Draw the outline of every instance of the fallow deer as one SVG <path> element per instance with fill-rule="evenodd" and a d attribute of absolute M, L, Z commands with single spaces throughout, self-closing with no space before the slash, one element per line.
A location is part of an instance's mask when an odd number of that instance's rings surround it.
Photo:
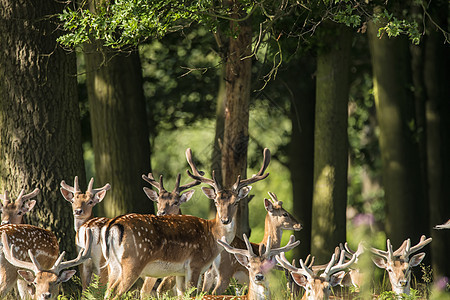
<path fill-rule="evenodd" d="M 253 249 L 257 249 L 262 245 L 267 245 L 268 239 L 270 238 L 272 242 L 272 247 L 280 247 L 283 230 L 293 230 L 297 231 L 301 230 L 302 226 L 293 216 L 282 207 L 283 202 L 278 200 L 277 196 L 273 193 L 269 192 L 270 199 L 264 199 L 264 205 L 267 212 L 265 219 L 265 227 L 264 236 L 261 242 L 253 245 Z M 217 282 L 215 287 L 212 293 L 219 295 L 223 293 L 229 285 L 231 277 L 239 278 L 239 283 L 248 283 L 248 272 L 236 259 L 234 255 L 223 252 L 220 255 L 220 263 L 207 271 L 210 273 L 205 273 L 205 280 L 203 288 L 204 292 L 210 289 L 212 282 L 211 278 L 216 278 Z M 243 240 L 237 237 L 236 237 L 230 245 L 235 248 L 244 248 L 245 244 Z"/>
<path fill-rule="evenodd" d="M 216 241 L 229 253 L 233 254 L 238 262 L 248 271 L 249 280 L 248 294 L 244 297 L 239 297 L 239 299 L 258 300 L 267 300 L 271 298 L 269 287 L 269 283 L 266 275 L 276 264 L 274 257 L 282 253 L 289 251 L 298 245 L 301 241 L 295 241 L 293 234 L 290 238 L 288 244 L 283 247 L 272 249 L 271 240 L 269 235 L 266 245 L 262 243 L 259 246 L 259 255 L 255 255 L 251 244 L 245 234 L 243 236 L 246 249 L 232 247 L 224 239 Z M 237 297 L 232 298 L 225 296 L 218 296 L 208 295 L 203 297 L 204 300 L 235 299 Z"/>
<path fill-rule="evenodd" d="M 351 286 L 355 287 L 358 292 L 360 290 L 359 289 L 364 281 L 364 275 L 359 268 L 355 267 L 354 266 L 358 264 L 359 255 L 363 252 L 359 252 L 357 257 L 356 258 L 354 265 L 350 267 L 348 272 L 343 279 L 341 284 L 344 286 Z M 346 258 L 351 259 L 356 252 L 350 249 L 347 242 L 344 244 L 340 243 L 339 247 L 340 251 L 344 251 Z"/>
<path fill-rule="evenodd" d="M 214 199 L 217 210 L 215 219 L 207 220 L 192 216 L 178 215 L 155 216 L 151 215 L 129 214 L 112 219 L 102 231 L 102 246 L 103 252 L 109 263 L 108 268 L 108 291 L 114 291 L 119 295 L 127 291 L 138 278 L 146 276 L 155 277 L 177 276 L 177 293 L 181 295 L 188 286 L 197 287 L 199 276 L 205 272 L 215 258 L 224 249 L 215 242 L 223 236 L 229 244 L 233 240 L 236 232 L 235 217 L 238 202 L 247 195 L 250 190 L 250 185 L 267 177 L 269 173 L 263 174 L 270 161 L 270 152 L 266 148 L 264 152 L 264 162 L 259 172 L 251 178 L 241 180 L 240 175 L 232 187 L 222 189 L 214 175 L 212 179 L 206 178 L 198 170 L 193 162 L 191 150 L 187 149 L 186 156 L 193 173 L 186 171 L 194 179 L 208 184 L 213 188 L 202 188 L 208 197 Z"/>
<path fill-rule="evenodd" d="M 75 176 L 73 187 L 65 183 L 65 180 L 61 181 L 61 193 L 66 200 L 71 203 L 74 220 L 74 228 L 76 232 L 75 242 L 77 246 L 77 249 L 86 248 L 86 230 L 89 228 L 93 236 L 93 244 L 91 250 L 91 258 L 85 261 L 80 268 L 82 285 L 83 290 L 91 283 L 92 274 L 101 275 L 102 281 L 106 283 L 106 278 L 107 274 L 106 270 L 101 273 L 101 268 L 105 261 L 102 252 L 100 242 L 100 236 L 101 228 L 111 219 L 103 217 L 93 217 L 93 210 L 94 206 L 101 202 L 110 188 L 109 183 L 100 188 L 93 189 L 94 178 L 91 178 L 85 193 L 82 192 L 79 186 L 78 176 Z"/>
<path fill-rule="evenodd" d="M 19 259 L 26 260 L 30 260 L 27 254 L 30 250 L 35 258 L 43 268 L 50 268 L 54 264 L 58 257 L 59 252 L 59 248 L 56 237 L 52 232 L 35 226 L 23 224 L 9 224 L 0 226 L 0 235 L 6 234 L 10 244 L 15 244 L 14 249 Z M 4 245 L 2 241 L 0 244 L 0 299 L 13 288 L 18 280 L 18 269 L 7 261 L 3 252 Z M 27 290 L 26 285 L 19 289 L 19 294 L 22 299 L 26 299 L 28 291 Z"/>
<path fill-rule="evenodd" d="M 23 188 L 15 201 L 11 201 L 9 194 L 6 190 L 4 194 L 0 194 L 0 203 L 1 221 L 1 225 L 8 224 L 23 224 L 23 216 L 28 212 L 33 209 L 36 203 L 36 200 L 29 200 L 35 197 L 39 192 L 39 188 L 35 188 L 31 193 L 24 195 L 25 190 Z"/>
<path fill-rule="evenodd" d="M 159 182 L 155 180 L 153 174 L 149 172 L 148 176 L 142 174 L 142 178 L 158 190 L 157 192 L 147 187 L 142 188 L 149 199 L 156 203 L 157 207 L 157 216 L 170 215 L 182 215 L 180 205 L 190 200 L 195 191 L 196 190 L 186 190 L 200 184 L 201 182 L 196 180 L 187 184 L 180 186 L 181 174 L 178 174 L 173 191 L 169 192 L 164 188 L 163 181 L 163 175 L 160 175 Z M 143 285 L 141 289 L 141 297 L 143 297 L 150 294 L 156 282 L 156 279 L 151 277 L 146 277 Z M 160 294 L 164 286 L 174 287 L 171 282 L 175 280 L 173 277 L 165 277 L 158 288 L 158 294 Z"/>
<path fill-rule="evenodd" d="M 432 238 L 427 238 L 423 235 L 422 235 L 418 244 L 412 247 L 410 239 L 405 240 L 399 248 L 393 252 L 393 248 L 389 239 L 387 239 L 387 251 L 380 250 L 375 248 L 371 248 L 371 252 L 377 256 L 371 258 L 377 267 L 387 270 L 392 288 L 392 291 L 398 294 L 410 294 L 411 272 L 411 268 L 420 264 L 425 256 L 424 252 L 417 254 L 410 258 L 408 257 L 412 254 L 418 251 L 431 242 Z"/>
<path fill-rule="evenodd" d="M 276 260 L 291 273 L 292 277 L 297 284 L 305 289 L 305 293 L 302 298 L 302 300 L 328 300 L 333 286 L 339 285 L 345 275 L 344 270 L 352 265 L 363 250 L 362 244 L 360 244 L 357 253 L 355 253 L 349 261 L 345 262 L 345 251 L 339 252 L 338 247 L 328 264 L 319 266 L 313 266 L 314 258 L 312 258 L 311 262 L 307 267 L 307 263 L 309 256 L 305 262 L 300 258 L 300 268 L 295 267 L 295 265 L 289 263 L 283 253 L 279 256 L 276 257 Z"/>
<path fill-rule="evenodd" d="M 80 251 L 78 257 L 72 260 L 64 262 L 62 261 L 65 254 L 64 250 L 50 268 L 45 266 L 48 265 L 47 261 L 43 264 L 41 264 L 31 249 L 22 248 L 13 241 L 9 242 L 6 232 L 2 232 L 2 236 L 3 252 L 6 259 L 10 264 L 19 269 L 17 272 L 24 280 L 33 285 L 31 292 L 32 299 L 38 300 L 53 299 L 57 298 L 60 283 L 68 281 L 75 273 L 75 270 L 62 271 L 77 265 L 89 258 L 92 238 L 92 234 L 88 228 L 87 233 L 87 248 Z M 30 261 L 25 261 L 15 256 L 18 255 L 23 257 L 27 251 Z M 42 239 L 34 242 L 37 244 L 43 243 Z M 16 239 L 10 239 L 17 241 Z"/>

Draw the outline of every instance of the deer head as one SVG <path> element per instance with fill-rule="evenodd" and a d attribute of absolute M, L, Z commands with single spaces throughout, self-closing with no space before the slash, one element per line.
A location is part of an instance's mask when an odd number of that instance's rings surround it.
<path fill-rule="evenodd" d="M 271 223 L 271 226 L 280 230 L 290 230 L 301 231 L 302 227 L 301 223 L 296 220 L 294 216 L 293 216 L 287 211 L 282 207 L 283 202 L 278 200 L 277 196 L 274 193 L 270 192 L 269 193 L 271 200 L 265 198 L 264 201 L 265 208 L 268 213 L 269 217 L 265 219 L 269 219 Z"/>
<path fill-rule="evenodd" d="M 72 260 L 63 262 L 63 260 L 65 253 L 63 251 L 56 261 L 50 269 L 43 269 L 32 253 L 32 251 L 28 248 L 28 254 L 31 262 L 17 259 L 12 249 L 17 253 L 14 244 L 10 245 L 9 246 L 7 234 L 3 231 L 2 236 L 3 250 L 5 257 L 9 263 L 18 268 L 21 268 L 18 271 L 19 275 L 28 283 L 34 285 L 30 290 L 33 299 L 54 299 L 57 297 L 60 283 L 68 281 L 76 272 L 75 270 L 63 270 L 80 264 L 90 257 L 90 251 L 92 239 L 92 234 L 90 230 L 87 230 L 87 239 L 88 243 L 86 248 L 81 250 L 76 258 Z"/>
<path fill-rule="evenodd" d="M 75 176 L 74 181 L 74 187 L 67 185 L 64 180 L 61 182 L 61 186 L 60 190 L 64 198 L 71 203 L 73 212 L 74 218 L 83 222 L 91 218 L 92 218 L 92 210 L 94 206 L 102 201 L 106 195 L 106 191 L 110 189 L 110 185 L 108 184 L 100 188 L 93 189 L 94 178 L 91 178 L 87 188 L 86 193 L 82 193 L 79 187 L 78 180 L 78 176 Z M 77 224 L 74 225 L 77 227 Z"/>
<path fill-rule="evenodd" d="M 156 188 L 159 191 L 157 192 L 149 188 L 145 187 L 143 189 L 148 198 L 153 201 L 157 203 L 157 215 L 160 216 L 164 215 L 181 214 L 180 205 L 185 202 L 189 201 L 195 191 L 193 190 L 189 190 L 182 194 L 181 193 L 186 190 L 200 184 L 201 182 L 196 180 L 185 185 L 180 186 L 180 182 L 181 174 L 177 175 L 175 186 L 172 192 L 168 192 L 163 185 L 163 177 L 161 174 L 158 182 L 155 180 L 152 173 L 149 173 L 148 176 L 142 174 L 142 178 Z"/>
<path fill-rule="evenodd" d="M 332 287 L 338 285 L 342 280 L 345 275 L 345 269 L 352 265 L 363 250 L 361 243 L 356 254 L 355 253 L 349 261 L 345 262 L 345 255 L 344 251 L 339 252 L 339 248 L 337 247 L 328 264 L 319 266 L 313 266 L 314 262 L 314 258 L 311 259 L 311 263 L 308 263 L 310 257 L 309 255 L 304 263 L 300 258 L 300 268 L 295 267 L 295 263 L 290 264 L 283 253 L 275 258 L 285 268 L 290 271 L 292 277 L 297 284 L 305 289 L 306 293 L 302 299 L 307 300 L 329 299 Z M 322 270 L 323 272 L 319 274 Z"/>
<path fill-rule="evenodd" d="M 412 254 L 418 251 L 431 242 L 432 238 L 427 238 L 423 235 L 422 235 L 418 244 L 412 247 L 410 239 L 405 240 L 399 248 L 393 252 L 393 248 L 389 239 L 387 239 L 387 251 L 380 250 L 375 248 L 371 248 L 371 252 L 377 256 L 371 258 L 377 267 L 387 270 L 392 288 L 392 290 L 397 294 L 405 293 L 409 295 L 410 291 L 411 272 L 411 268 L 420 264 L 425 256 L 424 252 L 417 254 L 410 258 L 408 257 Z"/>
<path fill-rule="evenodd" d="M 23 218 L 24 214 L 30 211 L 35 205 L 36 201 L 34 200 L 26 201 L 36 196 L 39 192 L 38 187 L 30 193 L 25 195 L 24 194 L 25 189 L 22 189 L 19 195 L 15 201 L 10 201 L 9 194 L 6 190 L 3 195 L 0 195 L 0 203 L 1 221 L 1 225 L 8 224 L 20 224 L 23 222 Z"/>
<path fill-rule="evenodd" d="M 230 187 L 222 187 L 215 176 L 214 171 L 212 173 L 212 180 L 203 176 L 203 172 L 199 171 L 193 161 L 191 149 L 186 149 L 186 157 L 192 171 L 187 170 L 188 175 L 194 179 L 211 186 L 211 188 L 203 187 L 202 189 L 206 196 L 214 201 L 220 221 L 225 225 L 231 222 L 236 212 L 239 201 L 247 196 L 251 189 L 250 183 L 251 184 L 264 179 L 270 174 L 268 173 L 264 174 L 265 171 L 270 161 L 270 153 L 269 149 L 265 148 L 263 153 L 264 157 L 262 166 L 258 173 L 247 179 L 242 179 L 238 175 L 236 182 Z"/>
<path fill-rule="evenodd" d="M 268 299 L 269 294 L 267 278 L 266 275 L 276 264 L 272 257 L 288 251 L 300 244 L 300 241 L 295 241 L 293 234 L 290 238 L 288 244 L 283 247 L 271 249 L 271 243 L 270 236 L 267 242 L 267 246 L 261 243 L 259 250 L 260 255 L 255 255 L 251 245 L 246 235 L 244 233 L 243 236 L 247 249 L 241 249 L 235 248 L 226 243 L 225 238 L 217 241 L 228 252 L 234 255 L 240 264 L 246 268 L 249 272 L 250 283 L 248 299 Z"/>

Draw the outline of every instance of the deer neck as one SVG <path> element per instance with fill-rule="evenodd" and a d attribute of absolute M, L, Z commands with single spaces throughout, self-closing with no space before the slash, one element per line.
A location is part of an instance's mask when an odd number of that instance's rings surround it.
<path fill-rule="evenodd" d="M 83 218 L 75 217 L 74 218 L 74 228 L 77 233 L 79 229 L 84 223 L 85 223 L 94 217 L 91 215 L 88 217 Z"/>
<path fill-rule="evenodd" d="M 270 235 L 272 248 L 276 248 L 280 247 L 281 243 L 282 233 L 282 229 L 277 226 L 272 222 L 271 218 L 268 212 L 265 219 L 265 233 L 262 242 L 260 242 L 267 246 L 267 241 Z"/>
<path fill-rule="evenodd" d="M 248 300 L 269 300 L 270 298 L 270 294 L 268 286 L 264 285 L 260 285 L 253 283 L 251 279 L 250 282 L 248 294 Z"/>
<path fill-rule="evenodd" d="M 232 217 L 232 221 L 228 224 L 223 224 L 221 221 L 218 213 L 216 213 L 216 215 L 215 219 L 209 220 L 211 231 L 212 232 L 215 239 L 221 239 L 224 235 L 227 243 L 231 243 L 233 240 L 236 234 L 236 212 Z"/>

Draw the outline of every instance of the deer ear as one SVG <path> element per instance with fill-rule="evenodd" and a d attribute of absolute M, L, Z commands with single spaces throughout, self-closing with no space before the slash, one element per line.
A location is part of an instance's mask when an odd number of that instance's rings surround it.
<path fill-rule="evenodd" d="M 266 211 L 270 212 L 273 211 L 273 205 L 268 199 L 264 199 L 264 203 Z"/>
<path fill-rule="evenodd" d="M 202 190 L 206 196 L 210 199 L 214 200 L 216 197 L 216 193 L 214 189 L 213 188 L 203 187 L 202 186 Z"/>
<path fill-rule="evenodd" d="M 30 271 L 26 270 L 17 270 L 18 274 L 27 282 L 29 283 L 33 283 L 34 279 L 35 279 L 35 275 Z"/>
<path fill-rule="evenodd" d="M 94 197 L 94 201 L 97 203 L 101 202 L 103 200 L 106 195 L 107 190 L 102 190 L 98 192 L 97 192 Z"/>
<path fill-rule="evenodd" d="M 193 194 L 194 194 L 195 190 L 189 190 L 187 191 L 181 195 L 180 200 L 181 204 L 182 203 L 189 201 Z"/>
<path fill-rule="evenodd" d="M 234 254 L 234 255 L 238 262 L 243 266 L 248 269 L 248 264 L 249 262 L 247 256 L 241 254 L 235 253 Z"/>
<path fill-rule="evenodd" d="M 382 269 L 385 269 L 386 267 L 386 263 L 385 259 L 381 257 L 375 256 L 376 257 L 372 257 L 372 260 L 376 266 Z"/>
<path fill-rule="evenodd" d="M 341 284 L 341 282 L 344 277 L 346 273 L 345 271 L 341 271 L 337 273 L 332 275 L 329 282 L 332 287 L 337 286 L 335 285 Z"/>
<path fill-rule="evenodd" d="M 145 187 L 143 189 L 145 193 L 149 199 L 155 202 L 158 202 L 158 193 L 155 191 L 149 188 Z"/>
<path fill-rule="evenodd" d="M 354 285 L 353 284 L 350 273 L 349 271 L 347 274 L 346 273 L 340 284 L 345 287 L 349 287 Z"/>
<path fill-rule="evenodd" d="M 294 281 L 300 286 L 304 288 L 306 288 L 307 280 L 306 276 L 297 273 L 291 272 L 291 275 Z"/>
<path fill-rule="evenodd" d="M 251 186 L 247 186 L 242 188 L 241 188 L 238 193 L 239 200 L 240 199 L 242 199 L 246 197 L 252 188 Z"/>
<path fill-rule="evenodd" d="M 76 270 L 66 270 L 64 271 L 60 274 L 58 279 L 60 283 L 61 282 L 65 282 L 69 280 L 76 272 Z"/>
<path fill-rule="evenodd" d="M 32 210 L 36 203 L 36 201 L 35 200 L 31 200 L 27 202 L 26 202 L 23 206 L 21 210 L 22 210 L 23 213 L 27 213 L 27 212 Z"/>
<path fill-rule="evenodd" d="M 73 201 L 73 197 L 74 197 L 73 193 L 62 188 L 60 188 L 61 193 L 66 200 L 72 203 Z"/>
<path fill-rule="evenodd" d="M 418 254 L 417 254 L 412 257 L 409 263 L 411 267 L 414 267 L 420 264 L 424 258 L 426 254 L 423 252 Z"/>

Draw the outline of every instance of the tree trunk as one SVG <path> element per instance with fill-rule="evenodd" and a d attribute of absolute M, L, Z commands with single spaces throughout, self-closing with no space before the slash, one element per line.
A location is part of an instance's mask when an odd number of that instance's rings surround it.
<path fill-rule="evenodd" d="M 97 44 L 85 46 L 85 54 L 87 74 L 87 84 L 94 151 L 95 157 L 96 181 L 99 186 L 109 182 L 112 188 L 107 197 L 99 206 L 99 215 L 111 217 L 130 212 L 143 213 L 154 213 L 153 203 L 146 197 L 142 190 L 144 183 L 140 176 L 151 171 L 150 162 L 150 144 L 146 110 L 142 84 L 141 65 L 137 50 L 127 54 L 119 53 L 112 53 L 100 46 L 96 49 L 93 47 Z"/>
<path fill-rule="evenodd" d="M 222 146 L 224 134 L 225 108 L 226 92 L 225 71 L 225 66 L 221 64 L 221 69 L 219 81 L 219 86 L 217 98 L 216 115 L 216 123 L 214 143 L 212 154 L 211 163 L 211 171 L 215 171 L 215 176 L 220 183 L 223 184 L 222 169 Z M 210 203 L 210 213 L 209 218 L 214 218 L 216 214 L 216 209 L 215 205 L 212 200 Z"/>
<path fill-rule="evenodd" d="M 58 191 L 61 180 L 71 181 L 77 174 L 84 183 L 85 175 L 81 141 L 80 116 L 77 97 L 76 58 L 74 53 L 69 54 L 57 46 L 56 39 L 58 35 L 54 20 L 49 17 L 61 12 L 65 3 L 53 1 L 23 1 L 19 3 L 13 0 L 0 0 L 0 88 L 1 93 L 0 104 L 0 153 L 1 157 L 0 178 L 2 187 L 17 196 L 22 188 L 31 192 L 35 187 L 40 189 L 36 206 L 29 216 L 29 223 L 52 230 L 58 238 L 60 249 L 68 252 L 67 258 L 73 258 L 75 253 L 73 221 L 71 208 Z"/>
<path fill-rule="evenodd" d="M 314 189 L 312 213 L 312 236 L 311 251 L 316 257 L 316 261 L 320 263 L 329 261 L 331 255 L 338 244 L 346 239 L 346 217 L 348 150 L 347 122 L 348 116 L 348 100 L 349 82 L 348 78 L 351 38 L 351 32 L 344 25 L 324 24 L 324 46 L 318 51 L 317 64 L 317 74 L 315 120 L 314 153 Z"/>
<path fill-rule="evenodd" d="M 226 95 L 225 112 L 224 135 L 222 147 L 222 173 L 224 185 L 230 188 L 236 181 L 239 174 L 242 178 L 246 178 L 247 157 L 248 139 L 249 105 L 251 78 L 251 44 L 252 40 L 251 23 L 247 20 L 243 22 L 230 22 L 231 30 L 239 33 L 236 38 L 230 36 L 228 46 L 226 68 Z M 237 215 L 237 228 L 236 235 L 241 237 L 243 233 L 250 234 L 250 229 L 248 221 L 248 199 L 242 199 L 239 204 Z M 237 13 L 233 16 L 237 18 L 240 14 L 240 7 L 236 4 L 233 8 Z"/>
<path fill-rule="evenodd" d="M 416 132 L 415 111 L 414 97 L 411 92 L 411 62 L 409 52 L 409 42 L 405 37 L 391 38 L 384 36 L 381 39 L 377 37 L 378 28 L 376 24 L 369 23 L 368 33 L 372 60 L 375 103 L 380 132 L 379 138 L 382 163 L 382 174 L 386 205 L 386 232 L 394 247 L 399 247 L 406 238 L 410 237 L 413 243 L 418 242 L 420 235 L 430 233 L 423 225 L 429 223 L 426 219 L 428 214 L 427 204 L 423 197 L 419 152 Z"/>
<path fill-rule="evenodd" d="M 450 160 L 449 156 L 450 150 L 450 94 L 448 84 L 450 65 L 450 55 L 448 46 L 443 41 L 444 37 L 441 32 L 436 31 L 433 25 L 427 29 L 427 34 L 425 42 L 425 57 L 424 74 L 427 98 L 426 112 L 427 118 L 428 181 L 429 187 L 430 227 L 444 223 L 450 217 L 450 192 L 449 188 L 450 182 Z M 450 246 L 450 231 L 440 230 L 442 231 L 433 230 L 431 234 L 434 241 L 430 244 L 432 252 L 432 267 L 435 278 L 442 276 L 450 277 L 450 261 L 448 257 Z M 431 2 L 430 13 L 433 19 L 444 28 L 447 28 L 448 7 L 446 1 Z"/>
<path fill-rule="evenodd" d="M 299 62 L 293 64 L 293 68 L 287 70 L 283 76 L 285 77 L 292 94 L 291 107 L 291 117 L 292 127 L 291 140 L 289 146 L 289 166 L 292 185 L 293 201 L 293 214 L 303 223 L 303 229 L 295 234 L 296 238 L 302 241 L 303 247 L 297 247 L 293 249 L 294 253 L 293 257 L 304 258 L 310 253 L 312 217 L 313 182 L 314 142 L 314 123 L 315 101 L 315 79 L 313 75 L 317 66 L 314 59 L 308 55 L 304 55 Z"/>

